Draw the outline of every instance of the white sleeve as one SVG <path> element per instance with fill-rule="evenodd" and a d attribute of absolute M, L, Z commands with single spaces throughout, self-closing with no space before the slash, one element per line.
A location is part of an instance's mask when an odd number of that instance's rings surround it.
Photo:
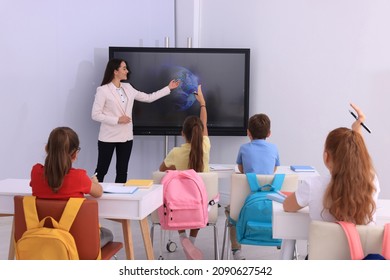
<path fill-rule="evenodd" d="M 134 99 L 141 102 L 150 103 L 160 98 L 170 94 L 171 91 L 170 90 L 168 86 L 165 87 L 155 92 L 149 94 L 133 89 L 135 91 L 135 95 Z"/>
<path fill-rule="evenodd" d="M 304 207 L 308 206 L 309 205 L 310 197 L 310 180 L 306 179 L 298 186 L 298 187 L 297 191 L 295 193 L 297 202 L 299 206 Z"/>

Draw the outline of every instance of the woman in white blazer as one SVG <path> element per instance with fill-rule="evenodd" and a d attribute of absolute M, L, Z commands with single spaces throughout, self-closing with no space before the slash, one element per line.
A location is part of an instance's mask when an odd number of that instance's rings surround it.
<path fill-rule="evenodd" d="M 104 177 L 108 171 L 114 150 L 116 151 L 116 156 L 117 160 L 116 167 L 116 183 L 124 183 L 127 179 L 127 171 L 133 143 L 133 126 L 131 117 L 134 100 L 150 103 L 169 94 L 171 91 L 179 86 L 180 81 L 173 80 L 165 87 L 153 93 L 149 94 L 136 90 L 128 83 L 120 82 L 128 79 L 129 69 L 125 60 L 113 58 L 107 64 L 101 86 L 97 88 L 92 110 L 92 119 L 101 123 L 98 139 L 98 160 L 96 170 L 98 181 L 103 183 Z"/>

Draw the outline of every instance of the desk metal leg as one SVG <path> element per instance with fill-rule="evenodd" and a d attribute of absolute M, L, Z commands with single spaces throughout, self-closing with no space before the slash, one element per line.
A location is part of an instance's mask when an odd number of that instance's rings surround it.
<path fill-rule="evenodd" d="M 296 240 L 290 239 L 284 239 L 282 240 L 281 249 L 281 259 L 284 260 L 290 260 L 294 259 L 294 253 L 296 244 Z"/>
<path fill-rule="evenodd" d="M 148 260 L 154 260 L 154 253 L 150 235 L 148 220 L 147 216 L 146 218 L 143 219 L 139 221 L 142 235 L 145 249 L 146 255 Z"/>

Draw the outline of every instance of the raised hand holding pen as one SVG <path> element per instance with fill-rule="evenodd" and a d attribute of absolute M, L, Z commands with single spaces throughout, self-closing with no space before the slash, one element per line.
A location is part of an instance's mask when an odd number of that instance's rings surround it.
<path fill-rule="evenodd" d="M 357 115 L 357 117 L 354 112 L 350 111 L 350 112 L 355 119 L 354 123 L 352 125 L 352 130 L 353 130 L 362 134 L 361 127 L 363 126 L 370 134 L 371 132 L 368 128 L 364 123 L 365 119 L 365 116 L 361 109 L 356 105 L 352 103 L 351 102 L 351 107 L 356 111 Z"/>

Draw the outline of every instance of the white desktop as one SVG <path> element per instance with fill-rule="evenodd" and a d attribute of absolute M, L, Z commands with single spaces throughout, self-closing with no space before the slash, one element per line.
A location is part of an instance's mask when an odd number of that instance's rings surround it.
<path fill-rule="evenodd" d="M 238 169 L 237 164 L 210 164 L 210 172 L 217 172 L 219 176 L 219 182 L 220 204 L 224 206 L 229 205 L 230 203 L 231 174 L 236 173 L 240 173 Z M 290 166 L 279 166 L 275 173 L 288 174 L 297 174 L 299 177 L 298 181 L 298 185 L 302 183 L 306 178 L 315 176 L 319 176 L 319 174 L 316 170 L 313 172 L 295 172 L 290 169 Z"/>

